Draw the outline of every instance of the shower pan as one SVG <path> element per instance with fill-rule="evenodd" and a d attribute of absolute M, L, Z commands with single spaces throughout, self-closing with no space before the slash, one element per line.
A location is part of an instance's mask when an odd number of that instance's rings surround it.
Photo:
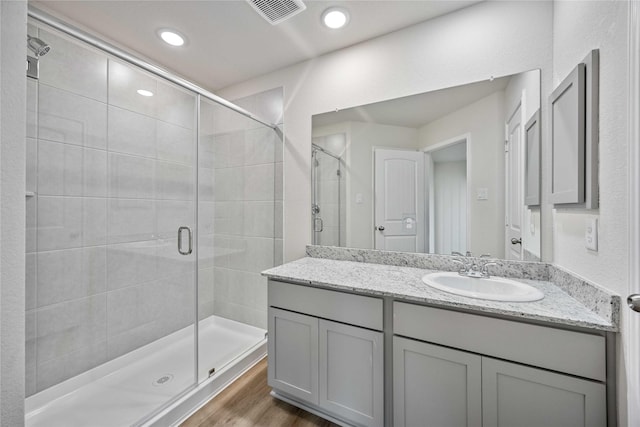
<path fill-rule="evenodd" d="M 138 59 L 31 7 L 28 49 L 39 61 L 39 75 L 27 77 L 27 205 L 26 408 L 26 426 L 89 426 L 172 425 L 266 354 L 266 284 L 259 272 L 280 262 L 281 238 L 275 230 L 282 206 L 276 170 L 281 167 L 281 135 L 276 126 L 255 117 L 247 111 L 161 69 Z M 266 94 L 281 100 L 281 89 Z"/>

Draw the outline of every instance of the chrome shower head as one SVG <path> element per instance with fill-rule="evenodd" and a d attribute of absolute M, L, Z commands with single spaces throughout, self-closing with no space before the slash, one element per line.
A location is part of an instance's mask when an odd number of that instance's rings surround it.
<path fill-rule="evenodd" d="M 52 48 L 46 43 L 40 39 L 36 37 L 34 37 L 27 35 L 28 41 L 27 43 L 30 50 L 33 51 L 36 56 L 37 57 L 46 55 L 50 50 Z"/>

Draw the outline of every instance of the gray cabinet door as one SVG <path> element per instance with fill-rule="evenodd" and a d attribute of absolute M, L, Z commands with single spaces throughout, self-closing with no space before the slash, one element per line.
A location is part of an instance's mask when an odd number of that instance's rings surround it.
<path fill-rule="evenodd" d="M 357 425 L 370 426 L 383 426 L 384 420 L 383 349 L 383 333 L 325 320 L 319 320 L 319 339 L 319 405 L 325 410 Z"/>
<path fill-rule="evenodd" d="M 605 385 L 598 382 L 590 381 L 520 365 L 483 357 L 482 362 L 483 411 L 484 427 L 510 426 L 527 427 L 600 427 L 607 426 Z"/>
<path fill-rule="evenodd" d="M 482 425 L 481 376 L 481 356 L 399 337 L 394 337 L 393 371 L 394 404 L 394 427 L 423 427 L 478 427 Z"/>
<path fill-rule="evenodd" d="M 292 396 L 314 404 L 318 404 L 318 318 L 269 307 L 268 374 L 268 382 L 271 387 Z"/>

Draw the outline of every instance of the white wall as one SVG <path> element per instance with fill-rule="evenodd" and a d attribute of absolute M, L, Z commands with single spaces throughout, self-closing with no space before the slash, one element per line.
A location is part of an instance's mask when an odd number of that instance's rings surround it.
<path fill-rule="evenodd" d="M 553 81 L 555 86 L 594 48 L 600 49 L 600 144 L 599 148 L 600 200 L 600 209 L 594 212 L 559 210 L 554 213 L 553 243 L 554 263 L 559 265 L 620 294 L 626 298 L 629 282 L 628 276 L 629 264 L 627 253 L 629 245 L 628 192 L 628 124 L 627 115 L 628 93 L 628 60 L 627 56 L 628 38 L 628 1 L 606 1 L 584 2 L 560 1 L 554 3 Z M 626 364 L 639 362 L 623 360 L 623 349 L 626 344 L 625 320 L 630 311 L 623 306 L 622 310 L 623 324 L 619 354 L 619 412 L 622 426 L 626 425 L 625 413 L 626 409 L 625 378 Z M 591 252 L 584 248 L 585 218 L 596 215 L 599 220 L 599 252 Z"/>
<path fill-rule="evenodd" d="M 25 356 L 24 344 L 25 332 L 25 244 L 24 240 L 25 220 L 25 154 L 26 120 L 25 44 L 26 38 L 26 1 L 1 1 L 0 6 L 0 209 L 0 426 L 5 427 L 19 426 L 24 424 Z"/>
<path fill-rule="evenodd" d="M 463 108 L 426 125 L 420 129 L 420 147 L 425 148 L 467 134 L 471 136 L 467 142 L 469 155 L 467 159 L 469 166 L 468 180 L 470 193 L 468 210 L 470 234 L 467 248 L 475 254 L 487 254 L 504 259 L 504 237 L 505 233 L 504 220 L 504 130 L 505 111 L 503 91 L 498 91 Z M 478 188 L 488 188 L 488 200 L 477 200 L 476 196 Z"/>
<path fill-rule="evenodd" d="M 284 160 L 285 194 L 285 261 L 304 256 L 305 245 L 310 242 L 310 169 L 311 115 L 319 113 L 449 87 L 497 76 L 507 75 L 537 68 L 543 69 L 542 87 L 547 93 L 550 87 L 552 44 L 552 6 L 550 2 L 531 1 L 527 2 L 485 2 L 349 48 L 286 68 L 220 91 L 220 95 L 229 99 L 258 92 L 276 86 L 285 86 L 285 111 L 286 135 Z"/>

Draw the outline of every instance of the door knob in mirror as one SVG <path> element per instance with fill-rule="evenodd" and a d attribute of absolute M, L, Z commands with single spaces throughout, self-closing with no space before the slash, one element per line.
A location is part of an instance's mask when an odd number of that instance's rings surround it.
<path fill-rule="evenodd" d="M 384 231 L 385 229 L 385 227 L 383 226 L 378 226 L 377 229 L 379 231 Z"/>
<path fill-rule="evenodd" d="M 512 238 L 511 241 L 511 243 L 515 245 L 516 244 L 522 244 L 522 240 L 521 238 L 515 239 L 517 238 Z"/>

